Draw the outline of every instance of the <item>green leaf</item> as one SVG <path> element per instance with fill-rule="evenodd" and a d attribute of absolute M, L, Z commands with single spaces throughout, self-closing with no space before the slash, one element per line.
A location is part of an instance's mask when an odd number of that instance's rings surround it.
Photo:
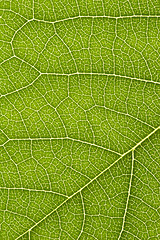
<path fill-rule="evenodd" d="M 160 239 L 160 153 L 160 80 L 160 3 L 156 0 L 127 0 L 98 0 L 0 0 L 0 7 L 0 114 L 0 239 L 5 240 L 19 239 L 34 240 L 59 240 L 116 240 L 135 240 Z"/>

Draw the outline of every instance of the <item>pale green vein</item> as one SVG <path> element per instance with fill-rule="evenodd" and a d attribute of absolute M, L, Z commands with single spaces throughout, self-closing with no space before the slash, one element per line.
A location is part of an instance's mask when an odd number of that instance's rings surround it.
<path fill-rule="evenodd" d="M 120 239 L 124 230 L 125 223 L 127 211 L 128 209 L 128 205 L 130 196 L 132 181 L 133 176 L 134 164 L 134 150 L 132 150 L 132 160 L 131 173 L 129 185 L 128 194 L 127 198 L 126 205 L 123 218 L 122 227 L 122 228 L 119 235 L 118 240 Z"/>
<path fill-rule="evenodd" d="M 43 218 L 34 225 L 29 229 L 22 234 L 18 237 L 15 239 L 18 239 L 33 229 L 43 221 L 47 218 L 58 209 L 62 206 L 69 200 L 75 196 L 75 195 L 79 193 L 94 181 L 98 178 L 104 173 L 108 170 L 113 166 L 121 159 L 126 155 L 131 152 L 132 152 L 147 139 L 154 134 L 154 133 L 160 129 L 160 126 L 157 128 L 148 135 L 138 143 L 132 148 L 126 152 L 119 158 L 113 163 L 108 167 L 105 169 L 90 181 L 80 189 L 73 194 L 69 197 L 53 210 Z M 133 159 L 132 161 L 132 167 L 133 165 Z M 132 176 L 133 174 L 132 170 L 131 170 Z M 129 189 L 129 193 L 128 195 L 130 194 L 130 190 Z M 131 185 L 131 181 L 130 179 L 130 183 Z M 128 204 L 127 205 L 128 207 Z"/>
<path fill-rule="evenodd" d="M 68 196 L 64 194 L 58 193 L 60 192 L 55 192 L 50 190 L 38 189 L 31 189 L 25 188 L 21 187 L 23 188 L 11 187 L 0 187 L 0 190 L 19 190 L 33 192 L 41 192 L 54 194 L 62 196 L 68 198 Z"/>

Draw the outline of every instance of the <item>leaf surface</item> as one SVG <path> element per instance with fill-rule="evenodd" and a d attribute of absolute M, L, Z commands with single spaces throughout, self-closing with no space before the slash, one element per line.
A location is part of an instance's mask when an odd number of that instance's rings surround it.
<path fill-rule="evenodd" d="M 119 239 L 142 240 L 160 238 L 160 196 L 159 192 L 160 182 L 160 126 L 160 15 L 160 6 L 159 1 L 140 1 L 134 0 L 124 1 L 60 0 L 0 0 L 0 7 L 0 87 L 0 220 L 0 239 L 42 240 L 51 239 L 70 240 L 74 239 L 89 240 Z"/>

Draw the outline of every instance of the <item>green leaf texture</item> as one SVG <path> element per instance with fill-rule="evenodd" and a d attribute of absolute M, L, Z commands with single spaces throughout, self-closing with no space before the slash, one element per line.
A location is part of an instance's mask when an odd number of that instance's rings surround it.
<path fill-rule="evenodd" d="M 160 126 L 160 0 L 0 0 L 0 7 L 0 143 L 0 240 L 127 240 L 160 240 Z"/>

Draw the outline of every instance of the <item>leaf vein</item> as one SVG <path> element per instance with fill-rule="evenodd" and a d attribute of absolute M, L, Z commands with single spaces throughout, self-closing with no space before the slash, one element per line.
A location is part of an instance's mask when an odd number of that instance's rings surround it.
<path fill-rule="evenodd" d="M 157 131 L 160 129 L 160 126 L 157 128 L 148 135 L 132 148 L 126 152 L 119 158 L 108 167 L 105 169 L 95 177 L 89 182 L 80 189 L 73 194 L 64 201 L 58 206 L 57 207 L 57 208 L 53 210 L 43 218 L 34 225 L 29 229 L 23 233 L 23 234 L 16 238 L 16 240 L 23 236 L 25 234 L 32 230 L 34 228 L 48 217 L 62 206 L 69 200 L 75 196 L 76 194 L 80 193 L 80 192 L 94 181 L 104 173 L 113 166 L 126 155 L 131 152 L 132 152 L 147 139 Z M 133 160 L 132 162 L 132 167 L 133 165 Z"/>

